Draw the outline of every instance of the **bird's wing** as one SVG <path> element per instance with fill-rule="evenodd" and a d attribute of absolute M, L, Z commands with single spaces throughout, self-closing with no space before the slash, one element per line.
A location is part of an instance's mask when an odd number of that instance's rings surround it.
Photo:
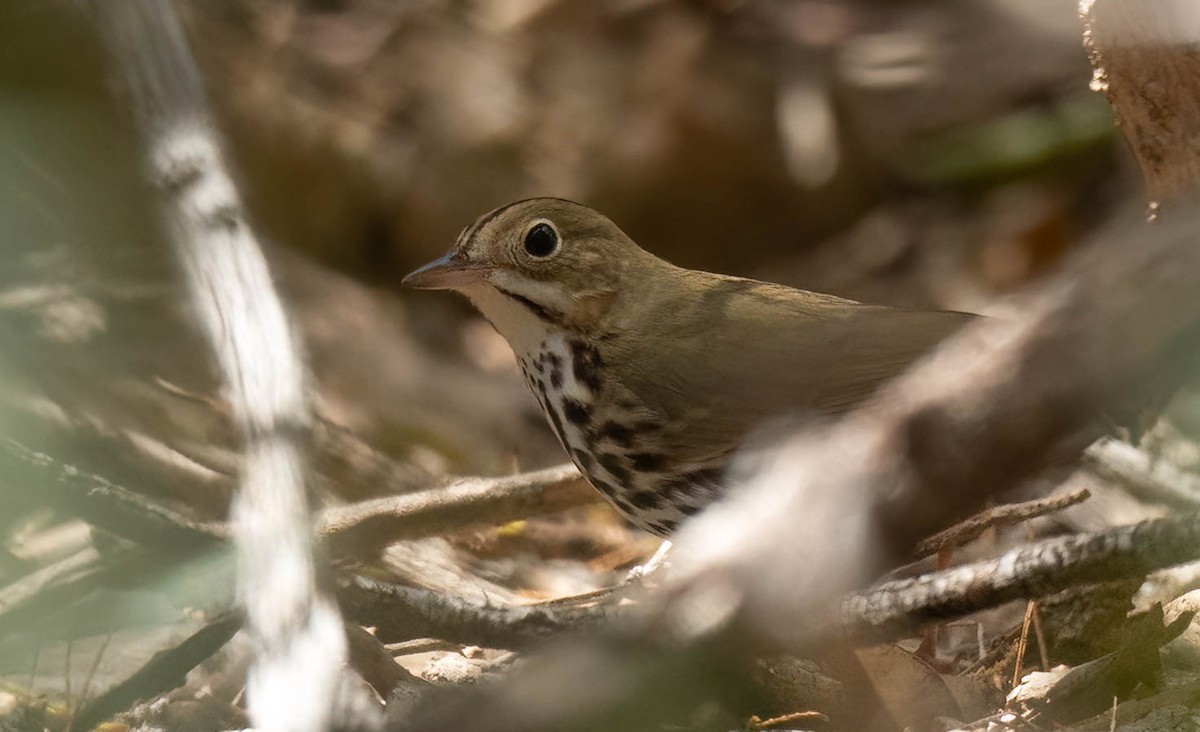
<path fill-rule="evenodd" d="M 879 307 L 745 279 L 690 273 L 704 278 L 684 295 L 658 304 L 657 315 L 639 320 L 650 325 L 615 365 L 621 383 L 667 424 L 658 447 L 682 461 L 704 463 L 735 450 L 750 433 L 775 418 L 836 415 L 853 407 L 974 316 L 954 312 L 905 310 Z"/>

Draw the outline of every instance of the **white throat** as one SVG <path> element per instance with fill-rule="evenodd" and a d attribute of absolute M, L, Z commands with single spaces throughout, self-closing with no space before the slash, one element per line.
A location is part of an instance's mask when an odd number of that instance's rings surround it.
<path fill-rule="evenodd" d="M 541 319 L 524 304 L 505 295 L 486 285 L 482 285 L 462 290 L 472 303 L 508 342 L 515 354 L 519 357 L 535 354 L 543 343 L 552 335 L 552 326 Z"/>

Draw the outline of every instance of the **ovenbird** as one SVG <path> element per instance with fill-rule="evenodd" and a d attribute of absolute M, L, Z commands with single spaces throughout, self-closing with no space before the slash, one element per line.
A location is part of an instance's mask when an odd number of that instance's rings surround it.
<path fill-rule="evenodd" d="M 525 377 L 564 448 L 591 484 L 632 522 L 662 537 L 720 495 L 724 470 L 737 447 L 763 422 L 791 414 L 832 415 L 851 408 L 972 317 L 964 313 L 893 309 L 748 279 L 679 268 L 643 250 L 606 217 L 582 205 L 556 198 L 535 198 L 494 209 L 463 230 L 450 253 L 405 277 L 404 284 L 415 288 L 455 290 L 467 296 L 512 347 Z"/>

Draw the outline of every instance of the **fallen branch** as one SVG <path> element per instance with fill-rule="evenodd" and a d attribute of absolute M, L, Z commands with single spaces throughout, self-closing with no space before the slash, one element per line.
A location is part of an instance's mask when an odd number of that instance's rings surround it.
<path fill-rule="evenodd" d="M 859 642 L 875 642 L 905 636 L 925 624 L 949 620 L 1013 600 L 1031 599 L 1057 592 L 1069 586 L 1143 576 L 1149 572 L 1200 558 L 1200 512 L 1185 516 L 1159 519 L 1096 533 L 1055 538 L 1015 548 L 999 557 L 909 579 L 888 582 L 873 589 L 851 595 L 842 602 L 845 629 Z"/>
<path fill-rule="evenodd" d="M 1157 459 L 1145 451 L 1125 442 L 1111 439 L 1104 439 L 1090 446 L 1084 455 L 1084 465 L 1098 476 L 1121 485 L 1133 494 L 1146 500 L 1162 503 L 1176 508 L 1193 510 L 1200 506 L 1200 478 L 1178 468 L 1167 460 Z"/>
<path fill-rule="evenodd" d="M 91 570 L 100 564 L 101 556 L 94 546 L 88 546 L 78 551 L 24 576 L 0 589 L 0 620 L 7 614 L 43 592 L 48 587 L 53 586 L 72 576 L 77 576 Z"/>
<path fill-rule="evenodd" d="M 1068 494 L 1038 499 L 1020 503 L 997 506 L 989 509 L 918 543 L 914 551 L 914 558 L 920 558 L 934 554 L 943 550 L 959 547 L 975 539 L 988 529 L 994 526 L 1010 525 L 1059 511 L 1082 502 L 1091 496 L 1087 489 L 1080 489 Z"/>
<path fill-rule="evenodd" d="M 542 605 L 516 605 L 478 602 L 437 592 L 371 579 L 358 573 L 339 579 L 339 598 L 347 617 L 363 625 L 373 626 L 380 641 L 389 642 L 431 637 L 454 642 L 498 648 L 518 649 L 565 631 L 578 630 L 586 626 L 617 617 L 622 612 L 616 606 L 599 603 L 583 607 L 553 607 Z"/>
<path fill-rule="evenodd" d="M 389 543 L 442 534 L 471 525 L 500 523 L 596 502 L 599 495 L 584 482 L 578 470 L 571 464 L 543 470 L 498 478 L 462 478 L 443 486 L 408 494 L 374 499 L 325 509 L 319 517 L 320 530 L 337 554 L 361 556 L 376 553 Z"/>
<path fill-rule="evenodd" d="M 83 471 L 28 448 L 11 438 L 0 437 L 0 478 L 10 482 L 31 481 L 51 493 L 57 505 L 90 523 L 124 538 L 143 544 L 182 550 L 201 545 L 208 545 L 228 537 L 228 529 L 221 523 L 195 521 L 140 494 L 117 485 L 102 477 Z"/>
<path fill-rule="evenodd" d="M 139 699 L 150 699 L 183 684 L 186 674 L 226 644 L 242 626 L 242 619 L 238 613 L 226 613 L 210 622 L 176 646 L 156 653 L 148 662 L 130 676 L 105 692 L 82 708 L 75 717 L 68 730 L 89 730 L 108 717 L 126 709 Z"/>

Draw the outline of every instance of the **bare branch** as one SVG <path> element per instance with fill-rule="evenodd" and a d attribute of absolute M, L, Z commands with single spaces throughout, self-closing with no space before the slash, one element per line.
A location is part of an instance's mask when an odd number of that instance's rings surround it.
<path fill-rule="evenodd" d="M 1105 438 L 1090 446 L 1084 456 L 1084 464 L 1098 476 L 1120 484 L 1132 493 L 1145 499 L 1184 509 L 1194 509 L 1200 506 L 1200 478 L 1180 469 L 1168 461 L 1156 459 L 1145 451 L 1125 442 Z"/>
<path fill-rule="evenodd" d="M 853 594 L 843 601 L 845 628 L 861 643 L 892 639 L 912 632 L 924 624 L 948 620 L 1017 599 L 1034 598 L 1060 591 L 1072 585 L 1141 577 L 1152 571 L 1200 558 L 1200 513 L 1181 517 L 1166 518 L 1094 533 L 1056 538 L 1015 548 L 998 558 L 884 584 L 865 592 Z"/>
<path fill-rule="evenodd" d="M 326 536 L 337 553 L 361 556 L 374 553 L 392 542 L 441 534 L 471 525 L 500 523 L 596 502 L 597 493 L 585 483 L 574 465 L 564 465 L 535 472 L 497 478 L 461 478 L 442 486 L 415 493 L 374 499 L 323 510 L 319 520 L 320 532 Z"/>
<path fill-rule="evenodd" d="M 109 716 L 127 708 L 140 699 L 151 699 L 182 684 L 187 673 L 227 643 L 241 627 L 242 619 L 238 613 L 227 613 L 211 621 L 179 644 L 157 653 L 136 672 L 104 693 L 81 709 L 72 722 L 70 729 L 87 731 Z"/>
<path fill-rule="evenodd" d="M 57 503 L 72 513 L 101 528 L 131 540 L 156 546 L 183 549 L 227 538 L 228 531 L 224 524 L 195 521 L 137 493 L 117 485 L 104 478 L 56 461 L 49 456 L 32 450 L 10 438 L 4 437 L 0 439 L 0 477 L 10 481 L 30 480 L 36 474 L 37 484 L 52 492 Z"/>
<path fill-rule="evenodd" d="M 616 617 L 622 613 L 617 607 L 603 604 L 581 607 L 553 607 L 545 605 L 511 605 L 503 603 L 482 603 L 427 590 L 390 583 L 355 574 L 340 580 L 339 596 L 348 617 L 361 624 L 375 627 L 377 636 L 385 642 L 431 637 L 467 644 L 475 644 L 498 648 L 521 648 L 555 634 Z"/>
<path fill-rule="evenodd" d="M 918 558 L 925 557 L 943 550 L 959 547 L 975 539 L 988 529 L 994 526 L 1010 525 L 1059 511 L 1082 502 L 1091 496 L 1087 489 L 1080 489 L 1065 495 L 1043 498 L 1020 503 L 1003 505 L 990 508 L 964 521 L 918 543 L 914 551 L 914 557 Z"/>

